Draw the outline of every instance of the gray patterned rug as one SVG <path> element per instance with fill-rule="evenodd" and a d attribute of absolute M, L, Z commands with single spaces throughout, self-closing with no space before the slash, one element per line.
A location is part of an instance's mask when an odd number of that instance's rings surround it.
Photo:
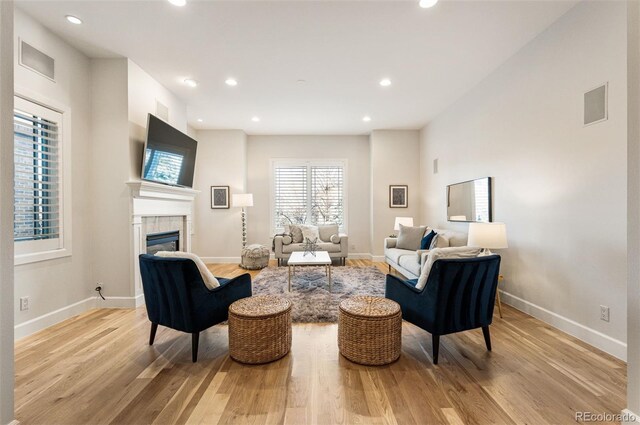
<path fill-rule="evenodd" d="M 292 303 L 292 322 L 297 323 L 327 322 L 336 323 L 338 319 L 338 305 L 344 299 L 353 295 L 363 295 L 384 296 L 385 276 L 377 267 L 363 267 L 339 266 L 332 268 L 332 292 L 329 293 L 328 280 L 323 267 L 298 267 L 295 274 L 292 278 L 292 291 L 288 293 L 288 267 L 269 267 L 262 270 L 252 283 L 254 295 L 263 295 L 268 294 L 281 296 L 289 299 Z"/>

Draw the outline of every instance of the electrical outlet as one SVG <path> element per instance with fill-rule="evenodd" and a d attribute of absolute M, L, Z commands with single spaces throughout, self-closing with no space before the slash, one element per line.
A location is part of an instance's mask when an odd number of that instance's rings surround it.
<path fill-rule="evenodd" d="M 349 247 L 353 250 L 357 249 L 356 248 L 356 245 L 355 244 L 351 244 L 351 247 Z"/>
<path fill-rule="evenodd" d="M 610 320 L 610 311 L 608 306 L 605 306 L 601 305 L 600 308 L 600 319 L 604 321 L 609 322 Z"/>
<path fill-rule="evenodd" d="M 21 297 L 20 300 L 20 311 L 24 311 L 29 310 L 29 297 Z"/>

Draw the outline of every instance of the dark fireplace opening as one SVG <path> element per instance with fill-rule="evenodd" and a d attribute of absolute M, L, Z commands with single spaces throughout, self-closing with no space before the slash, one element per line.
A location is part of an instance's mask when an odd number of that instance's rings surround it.
<path fill-rule="evenodd" d="M 146 248 L 147 254 L 154 255 L 160 251 L 179 251 L 179 231 L 170 231 L 172 232 L 167 232 L 151 234 L 147 235 L 146 240 Z"/>

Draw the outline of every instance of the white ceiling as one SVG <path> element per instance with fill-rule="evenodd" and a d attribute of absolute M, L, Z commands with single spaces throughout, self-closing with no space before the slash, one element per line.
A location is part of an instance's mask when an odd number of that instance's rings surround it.
<path fill-rule="evenodd" d="M 185 7 L 176 7 L 165 1 L 22 1 L 17 2 L 18 6 L 88 55 L 94 57 L 129 57 L 187 103 L 190 124 L 197 128 L 224 128 L 243 129 L 250 134 L 367 134 L 373 129 L 418 129 L 460 97 L 578 2 L 574 1 L 442 1 L 431 9 L 420 9 L 417 1 L 189 1 Z M 76 15 L 85 21 L 81 26 L 69 24 L 63 17 L 67 14 Z M 188 88 L 182 82 L 187 76 L 200 82 L 197 88 Z M 232 89 L 223 83 L 227 77 L 235 77 L 240 84 Z M 381 87 L 378 83 L 383 76 L 392 79 L 391 87 Z M 371 123 L 361 121 L 364 115 L 372 116 Z M 259 123 L 251 122 L 253 115 L 262 118 Z"/>

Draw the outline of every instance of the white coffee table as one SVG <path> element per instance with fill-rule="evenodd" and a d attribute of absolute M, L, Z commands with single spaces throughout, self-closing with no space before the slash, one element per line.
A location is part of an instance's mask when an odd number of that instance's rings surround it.
<path fill-rule="evenodd" d="M 332 262 L 328 252 L 324 251 L 316 251 L 315 255 L 299 251 L 292 253 L 288 261 L 288 273 L 289 281 L 288 279 L 289 291 L 291 291 L 291 283 L 292 271 L 295 275 L 295 266 L 318 266 L 325 265 L 325 273 L 327 273 L 330 293 L 332 288 L 331 269 Z"/>

